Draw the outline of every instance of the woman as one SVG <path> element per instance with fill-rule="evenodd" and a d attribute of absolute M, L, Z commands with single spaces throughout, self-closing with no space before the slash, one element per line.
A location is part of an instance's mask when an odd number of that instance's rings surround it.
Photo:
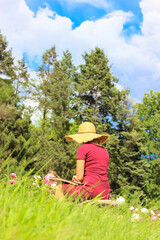
<path fill-rule="evenodd" d="M 78 134 L 70 135 L 64 137 L 69 141 L 74 141 L 78 143 L 82 143 L 82 145 L 78 148 L 77 153 L 77 160 L 76 175 L 71 179 L 75 182 L 82 184 L 78 186 L 74 186 L 67 184 L 63 184 L 58 186 L 56 192 L 56 196 L 63 199 L 63 194 L 72 195 L 73 199 L 79 196 L 82 199 L 92 199 L 97 196 L 99 196 L 103 199 L 110 199 L 110 187 L 107 175 L 109 163 L 109 156 L 107 151 L 104 147 L 100 145 L 108 140 L 109 135 L 96 134 L 95 126 L 89 122 L 85 122 L 80 125 L 78 130 Z"/>

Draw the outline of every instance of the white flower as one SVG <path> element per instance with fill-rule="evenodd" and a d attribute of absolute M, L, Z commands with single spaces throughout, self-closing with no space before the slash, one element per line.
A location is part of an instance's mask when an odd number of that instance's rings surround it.
<path fill-rule="evenodd" d="M 138 220 L 139 220 L 139 214 L 134 213 L 132 216 L 131 221 L 134 222 Z"/>
<path fill-rule="evenodd" d="M 121 195 L 120 197 L 116 199 L 117 204 L 120 205 L 118 204 L 122 204 L 126 201 L 125 200 Z"/>
<path fill-rule="evenodd" d="M 130 208 L 131 211 L 135 209 L 134 208 L 132 205 Z"/>
<path fill-rule="evenodd" d="M 54 189 L 56 189 L 57 184 L 55 183 L 53 183 L 52 185 L 51 183 L 51 187 Z"/>
<path fill-rule="evenodd" d="M 35 177 L 33 178 L 37 180 L 37 176 L 33 176 Z"/>
<path fill-rule="evenodd" d="M 142 208 L 141 211 L 143 213 L 148 213 L 148 212 L 147 208 Z"/>
<path fill-rule="evenodd" d="M 135 208 L 135 212 L 139 211 L 138 210 L 138 208 Z"/>
<path fill-rule="evenodd" d="M 38 175 L 37 178 L 40 179 L 41 179 L 41 176 Z"/>
<path fill-rule="evenodd" d="M 154 211 L 152 210 L 149 212 L 153 215 L 155 215 Z"/>
<path fill-rule="evenodd" d="M 36 185 L 38 184 L 34 182 L 31 184 Z"/>

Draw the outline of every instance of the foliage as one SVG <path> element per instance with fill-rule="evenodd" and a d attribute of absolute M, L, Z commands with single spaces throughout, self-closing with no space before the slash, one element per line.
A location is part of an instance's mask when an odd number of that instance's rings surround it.
<path fill-rule="evenodd" d="M 151 172 L 148 178 L 149 179 L 149 183 L 147 187 L 147 190 L 149 194 L 150 198 L 159 198 L 160 194 L 159 180 L 160 162 L 160 92 L 155 92 L 151 90 L 149 94 L 147 93 L 145 94 L 143 99 L 143 103 L 136 104 L 134 107 L 136 111 L 136 114 L 140 120 L 141 134 L 142 137 L 143 135 L 143 139 L 142 143 L 146 149 L 146 154 L 143 154 L 143 157 L 149 164 Z"/>
<path fill-rule="evenodd" d="M 80 65 L 80 74 L 78 80 L 78 99 L 77 101 L 79 105 L 79 115 L 80 121 L 91 121 L 96 125 L 98 130 L 102 132 L 102 131 L 110 133 L 114 123 L 117 119 L 117 110 L 120 102 L 123 97 L 124 93 L 120 91 L 116 88 L 116 83 L 119 81 L 111 74 L 111 66 L 108 65 L 109 61 L 102 50 L 97 47 L 89 53 L 91 54 L 85 53 L 83 56 L 84 60 L 84 64 Z"/>
<path fill-rule="evenodd" d="M 108 207 L 100 207 L 96 205 L 87 204 L 85 205 L 78 205 L 76 201 L 74 203 L 69 200 L 60 202 L 45 190 L 44 185 L 40 188 L 32 184 L 33 178 L 29 179 L 26 175 L 21 179 L 17 179 L 15 184 L 10 184 L 6 183 L 6 178 L 1 178 L 0 187 L 0 239 L 6 240 L 7 239 L 16 239 L 18 240 L 25 239 L 39 240 L 48 238 L 57 240 L 61 239 L 66 240 L 74 240 L 83 239 L 87 240 L 91 239 L 95 240 L 104 239 L 127 239 L 136 240 L 147 239 L 154 240 L 159 239 L 159 220 L 151 222 L 149 214 L 142 214 L 142 219 L 133 221 L 133 215 L 130 209 L 130 206 L 127 202 L 125 205 L 114 207 L 106 206 Z M 137 205 L 137 208 L 141 208 L 141 205 Z"/>
<path fill-rule="evenodd" d="M 24 89 L 27 85 L 23 83 L 22 78 L 25 78 L 26 81 L 28 81 L 28 76 L 24 61 L 22 62 L 19 61 L 19 64 L 21 64 L 21 69 L 16 68 L 14 64 L 14 60 L 12 56 L 11 50 L 7 50 L 7 46 L 8 44 L 4 37 L 0 33 L 0 94 L 0 152 L 0 158 L 2 162 L 9 156 L 15 159 L 15 163 L 21 161 L 25 156 L 26 158 L 27 152 L 29 147 L 28 142 L 31 136 L 31 123 L 29 114 L 25 110 L 25 106 L 19 103 L 23 93 L 21 87 L 22 85 Z"/>
<path fill-rule="evenodd" d="M 37 72 L 38 81 L 31 81 L 26 64 L 24 59 L 15 63 L 11 50 L 7 49 L 8 43 L 1 33 L 0 36 L 0 163 L 3 163 L 5 159 L 8 159 L 8 167 L 11 168 L 26 164 L 25 170 L 39 171 L 43 173 L 49 170 L 55 170 L 61 177 L 70 178 L 75 173 L 76 163 L 76 155 L 77 143 L 68 143 L 64 138 L 65 135 L 77 132 L 79 124 L 85 121 L 92 121 L 96 126 L 97 132 L 110 134 L 110 140 L 104 145 L 107 149 L 110 156 L 109 177 L 113 195 L 122 192 L 128 196 L 137 195 L 144 199 L 149 198 L 159 198 L 160 193 L 159 182 L 159 166 L 160 132 L 159 128 L 160 124 L 160 93 L 151 91 L 150 94 L 145 94 L 143 102 L 132 106 L 129 96 L 129 91 L 125 88 L 120 91 L 117 87 L 118 79 L 114 77 L 111 71 L 111 66 L 108 59 L 103 50 L 97 47 L 89 53 L 85 52 L 83 56 L 84 63 L 79 66 L 75 67 L 72 61 L 71 53 L 67 50 L 63 52 L 62 57 L 57 56 L 55 45 L 43 53 L 42 60 Z M 38 105 L 38 109 L 41 114 L 38 125 L 32 124 L 30 118 L 36 113 L 29 110 L 24 103 L 25 99 L 34 100 Z"/>

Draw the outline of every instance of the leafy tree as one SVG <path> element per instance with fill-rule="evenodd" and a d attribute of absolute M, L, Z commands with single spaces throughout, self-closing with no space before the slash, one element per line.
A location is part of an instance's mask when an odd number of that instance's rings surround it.
<path fill-rule="evenodd" d="M 160 92 L 155 92 L 151 90 L 150 93 L 148 93 L 144 94 L 143 103 L 139 103 L 134 106 L 134 108 L 136 112 L 136 114 L 140 121 L 140 127 L 141 127 L 143 131 L 141 131 L 141 136 L 143 136 L 143 144 L 146 149 L 146 154 L 143 155 L 143 158 L 149 163 L 151 171 L 149 178 L 148 191 L 151 199 L 152 198 L 159 197 L 160 195 L 160 189 L 159 185 L 160 177 L 159 179 L 160 163 Z"/>
<path fill-rule="evenodd" d="M 44 136 L 45 134 L 45 129 L 47 114 L 48 114 L 51 107 L 51 98 L 50 100 L 49 95 L 51 84 L 51 75 L 53 74 L 53 70 L 55 66 L 55 64 L 57 60 L 57 56 L 55 48 L 55 46 L 53 46 L 53 47 L 45 52 L 42 56 L 42 63 L 41 65 L 38 69 L 38 74 L 40 82 L 40 84 L 36 86 L 36 93 L 34 94 L 39 104 L 39 108 L 42 113 L 43 117 L 42 122 L 42 130 Z"/>
<path fill-rule="evenodd" d="M 107 146 L 110 156 L 110 164 L 109 173 L 111 184 L 111 188 L 114 190 L 112 191 L 117 193 L 124 192 L 127 196 L 132 195 L 138 195 L 138 193 L 141 197 L 146 197 L 146 190 L 148 183 L 149 169 L 149 165 L 142 156 L 146 154 L 146 150 L 143 144 L 144 137 L 140 135 L 142 130 L 140 126 L 140 122 L 136 116 L 132 113 L 132 109 L 130 109 L 130 105 L 129 100 L 126 99 L 121 106 L 121 110 L 118 114 L 119 120 L 117 127 L 117 132 L 115 135 L 111 135 L 111 138 L 108 143 Z"/>
<path fill-rule="evenodd" d="M 146 145 L 148 151 L 148 155 L 145 157 L 149 160 L 156 159 L 160 157 L 160 92 L 155 92 L 151 90 L 149 94 L 147 93 L 145 94 L 143 100 L 143 104 L 139 103 L 135 105 L 136 114 L 140 120 L 141 127 L 144 129 L 143 134 L 145 138 L 145 147 Z"/>
<path fill-rule="evenodd" d="M 56 63 L 52 77 L 51 82 L 52 84 L 50 90 L 50 94 L 52 98 L 52 125 L 53 129 L 59 129 L 59 130 L 56 135 L 57 135 L 57 139 L 63 143 L 61 144 L 65 144 L 64 135 L 68 132 L 70 124 L 71 119 L 73 119 L 74 115 L 72 104 L 74 104 L 74 97 L 73 99 L 74 91 L 74 84 L 75 72 L 75 68 L 72 62 L 72 58 L 70 53 L 67 51 L 62 53 L 64 54 L 63 55 L 61 60 Z"/>
<path fill-rule="evenodd" d="M 43 162 L 47 162 L 49 158 L 52 159 L 51 163 L 46 166 L 55 168 L 61 175 L 69 169 L 67 165 L 69 161 L 69 152 L 68 145 L 65 140 L 64 136 L 67 132 L 70 126 L 70 120 L 74 117 L 71 108 L 71 102 L 73 94 L 73 81 L 75 73 L 75 68 L 72 63 L 71 55 L 68 51 L 64 52 L 61 60 L 57 60 L 57 56 L 55 46 L 45 52 L 42 57 L 43 62 L 38 71 L 39 71 L 40 84 L 36 87 L 37 91 L 36 95 L 39 102 L 39 106 L 43 112 L 42 131 L 42 135 L 40 139 L 41 148 L 43 153 L 38 155 L 38 161 L 41 162 L 43 157 Z"/>

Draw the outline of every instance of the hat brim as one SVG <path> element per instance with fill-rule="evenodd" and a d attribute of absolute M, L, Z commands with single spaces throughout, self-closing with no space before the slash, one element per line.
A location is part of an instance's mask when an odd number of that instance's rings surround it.
<path fill-rule="evenodd" d="M 84 143 L 89 142 L 95 139 L 99 139 L 100 143 L 104 143 L 109 139 L 109 135 L 98 134 L 94 133 L 83 133 L 79 134 L 69 135 L 65 136 L 65 139 L 69 141 L 74 141 L 78 143 Z"/>

